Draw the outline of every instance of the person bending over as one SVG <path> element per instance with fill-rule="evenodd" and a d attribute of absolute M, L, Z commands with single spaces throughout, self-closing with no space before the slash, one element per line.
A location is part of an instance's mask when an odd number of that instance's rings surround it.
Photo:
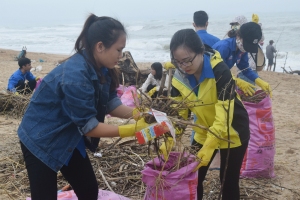
<path fill-rule="evenodd" d="M 142 92 L 146 92 L 152 97 L 157 97 L 158 92 L 160 88 L 162 76 L 163 74 L 163 67 L 161 63 L 157 62 L 156 62 L 151 65 L 151 72 L 148 76 L 146 80 L 140 88 L 140 89 Z M 166 97 L 167 90 L 166 90 L 168 86 L 169 77 L 167 74 L 166 77 L 165 82 L 163 90 L 163 95 L 165 95 Z"/>
<path fill-rule="evenodd" d="M 30 71 L 31 67 L 31 60 L 27 58 L 20 58 L 18 62 L 19 68 L 18 70 L 13 73 L 9 79 L 8 84 L 7 90 L 16 94 L 31 94 L 35 88 L 36 86 L 36 81 L 40 80 L 39 79 L 39 78 L 34 76 Z"/>

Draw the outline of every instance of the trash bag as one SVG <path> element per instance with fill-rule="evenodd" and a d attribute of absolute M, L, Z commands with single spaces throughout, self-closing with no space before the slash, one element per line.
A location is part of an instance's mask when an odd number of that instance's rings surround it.
<path fill-rule="evenodd" d="M 127 106 L 134 108 L 139 105 L 135 105 L 136 102 L 138 104 L 139 101 L 138 100 L 137 91 L 135 86 L 130 86 L 126 88 L 125 88 L 124 92 L 120 98 L 122 103 Z"/>
<path fill-rule="evenodd" d="M 142 181 L 146 184 L 146 189 L 145 193 L 144 200 L 166 200 L 170 199 L 175 200 L 182 200 L 187 199 L 192 200 L 197 199 L 198 172 L 199 171 L 193 172 L 194 168 L 199 164 L 195 160 L 195 156 L 186 154 L 182 155 L 181 153 L 177 152 L 171 152 L 168 160 L 165 165 L 158 157 L 148 162 L 145 166 L 145 168 L 142 172 Z M 178 162 L 178 158 L 180 161 L 187 160 L 181 163 L 176 171 L 176 169 Z"/>
<path fill-rule="evenodd" d="M 128 200 L 130 199 L 123 196 L 116 194 L 116 193 L 104 190 L 100 190 L 99 188 L 98 196 L 98 200 Z M 66 191 L 58 193 L 57 198 L 57 200 L 78 200 L 77 196 L 76 195 L 73 190 L 68 190 L 70 191 Z M 31 200 L 31 198 L 27 197 L 26 200 Z"/>
<path fill-rule="evenodd" d="M 248 147 L 246 152 L 244 158 L 241 169 L 241 177 L 256 178 L 271 178 L 275 177 L 274 170 L 275 143 L 275 130 L 272 113 L 272 105 L 270 97 L 264 93 L 265 96 L 260 102 L 256 103 L 243 101 L 245 107 L 247 111 L 249 116 L 250 128 L 250 138 Z M 254 94 L 256 95 L 263 92 L 261 89 Z"/>

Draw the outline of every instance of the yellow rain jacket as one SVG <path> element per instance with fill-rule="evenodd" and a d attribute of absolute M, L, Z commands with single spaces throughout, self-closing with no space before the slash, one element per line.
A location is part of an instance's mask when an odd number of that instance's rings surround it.
<path fill-rule="evenodd" d="M 195 123 L 207 127 L 220 137 L 228 139 L 227 123 L 229 126 L 230 140 L 235 143 L 230 145 L 231 148 L 240 146 L 242 142 L 249 140 L 250 135 L 248 114 L 238 96 L 235 92 L 235 83 L 229 69 L 222 59 L 218 51 L 210 49 L 210 51 L 206 51 L 204 55 L 204 63 L 202 71 L 202 74 L 207 75 L 203 80 L 200 79 L 200 84 L 196 91 L 191 85 L 191 77 L 187 76 L 194 76 L 181 73 L 177 68 L 172 81 L 172 87 L 173 87 L 171 95 L 178 100 L 186 99 L 184 100 L 188 105 L 189 109 L 196 115 L 197 119 Z M 195 135 L 194 140 L 202 145 L 205 141 L 207 136 L 207 131 L 194 126 Z M 219 147 L 222 148 L 228 148 L 228 142 L 220 140 Z M 229 114 L 225 111 L 229 109 Z"/>

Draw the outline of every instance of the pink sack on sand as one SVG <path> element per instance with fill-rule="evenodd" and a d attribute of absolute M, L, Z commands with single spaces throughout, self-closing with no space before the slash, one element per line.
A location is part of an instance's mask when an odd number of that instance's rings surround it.
<path fill-rule="evenodd" d="M 98 196 L 98 200 L 131 200 L 125 197 L 109 191 L 99 189 Z M 57 200 L 78 200 L 77 196 L 76 195 L 73 190 L 69 190 L 71 191 L 66 191 L 58 193 L 57 198 Z M 31 198 L 27 197 L 26 200 L 31 200 Z"/>
<path fill-rule="evenodd" d="M 118 88 L 116 89 L 117 91 L 117 95 L 119 98 L 123 95 L 124 91 L 128 88 L 125 86 L 120 84 Z"/>
<path fill-rule="evenodd" d="M 274 170 L 275 143 L 275 129 L 272 114 L 272 106 L 270 97 L 266 96 L 261 102 L 257 103 L 243 102 L 249 116 L 250 128 L 250 139 L 249 143 L 248 148 L 245 154 L 241 170 L 241 177 L 258 178 L 270 178 L 275 177 Z M 261 92 L 262 91 L 257 91 L 256 94 Z"/>
<path fill-rule="evenodd" d="M 135 102 L 138 103 L 137 92 L 136 87 L 134 86 L 130 86 L 126 88 L 123 94 L 120 98 L 123 104 L 130 107 L 136 107 Z"/>
<path fill-rule="evenodd" d="M 157 158 L 148 162 L 145 166 L 145 168 L 142 172 L 142 181 L 146 184 L 146 189 L 145 193 L 144 200 L 170 200 L 168 199 L 177 200 L 193 200 L 197 199 L 198 171 L 194 172 L 193 173 L 193 169 L 199 164 L 195 161 L 195 157 L 192 155 L 185 155 L 180 159 L 184 161 L 183 157 L 187 158 L 186 163 L 179 167 L 178 171 L 173 169 L 176 168 L 177 161 L 181 153 L 175 152 L 171 152 L 168 160 L 165 166 L 163 171 L 161 170 L 164 163 Z M 155 164 L 156 170 L 154 167 Z"/>
<path fill-rule="evenodd" d="M 43 79 L 41 77 L 36 83 L 35 89 L 39 88 L 38 87 L 41 83 Z"/>

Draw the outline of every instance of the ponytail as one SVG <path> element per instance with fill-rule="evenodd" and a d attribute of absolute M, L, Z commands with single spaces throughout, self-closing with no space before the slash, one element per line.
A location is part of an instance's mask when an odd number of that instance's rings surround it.
<path fill-rule="evenodd" d="M 120 35 L 126 33 L 124 26 L 117 20 L 109 17 L 99 17 L 91 13 L 86 20 L 83 27 L 82 31 L 78 37 L 75 44 L 74 51 L 82 55 L 84 49 L 88 55 L 84 57 L 93 65 L 96 72 L 102 84 L 106 81 L 102 73 L 100 68 L 97 64 L 93 54 L 94 48 L 97 43 L 101 41 L 106 48 L 110 48 L 118 39 Z M 116 89 L 119 85 L 119 72 L 115 69 L 108 69 L 110 75 L 112 79 L 111 86 L 111 91 Z"/>

